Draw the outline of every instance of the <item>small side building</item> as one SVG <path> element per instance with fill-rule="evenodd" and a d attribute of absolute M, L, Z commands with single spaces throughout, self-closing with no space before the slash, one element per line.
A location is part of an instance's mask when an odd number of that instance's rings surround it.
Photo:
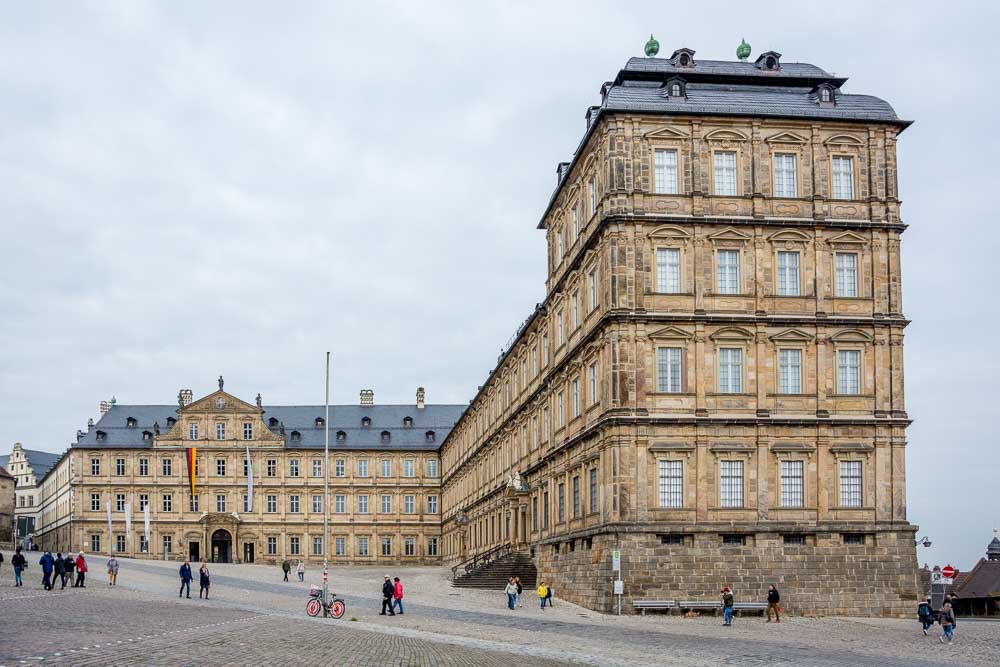
<path fill-rule="evenodd" d="M 955 600 L 957 614 L 961 616 L 1000 616 L 1000 539 L 997 535 L 997 529 L 994 529 L 994 536 L 987 548 L 986 557 L 980 559 L 978 563 L 956 583 L 951 592 Z"/>
<path fill-rule="evenodd" d="M 14 530 L 15 488 L 15 478 L 2 466 L 0 466 L 0 546 L 7 546 L 12 545 Z"/>

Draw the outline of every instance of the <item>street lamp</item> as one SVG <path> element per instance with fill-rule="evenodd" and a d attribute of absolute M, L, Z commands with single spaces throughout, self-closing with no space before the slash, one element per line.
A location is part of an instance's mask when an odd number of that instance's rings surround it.
<path fill-rule="evenodd" d="M 931 547 L 932 543 L 930 539 L 926 536 L 915 541 L 915 545 L 921 545 L 926 548 Z"/>

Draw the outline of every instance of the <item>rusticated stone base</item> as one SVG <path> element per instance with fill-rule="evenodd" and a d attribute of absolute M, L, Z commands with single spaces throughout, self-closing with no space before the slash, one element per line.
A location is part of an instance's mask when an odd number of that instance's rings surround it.
<path fill-rule="evenodd" d="M 612 549 L 621 549 L 623 588 L 622 613 L 634 613 L 633 600 L 718 600 L 722 586 L 731 586 L 738 602 L 765 602 L 768 585 L 773 583 L 780 591 L 782 612 L 803 615 L 852 615 L 910 617 L 915 613 L 919 589 L 917 564 L 912 529 L 906 528 L 865 533 L 865 545 L 844 545 L 841 532 L 818 532 L 806 535 L 806 545 L 787 545 L 781 532 L 746 534 L 746 546 L 724 546 L 719 532 L 684 534 L 682 545 L 664 544 L 659 534 L 643 532 L 600 533 L 575 540 L 571 550 L 570 541 L 534 546 L 539 579 L 554 586 L 556 597 L 605 613 L 616 611 L 617 600 L 613 594 Z"/>

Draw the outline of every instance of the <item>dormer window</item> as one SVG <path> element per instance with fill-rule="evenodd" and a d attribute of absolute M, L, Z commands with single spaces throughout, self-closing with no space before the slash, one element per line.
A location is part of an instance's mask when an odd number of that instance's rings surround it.
<path fill-rule="evenodd" d="M 408 417 L 404 417 L 403 422 L 404 427 L 409 428 L 413 426 L 413 420 L 411 417 L 407 416 Z"/>
<path fill-rule="evenodd" d="M 682 48 L 677 50 L 672 54 L 671 59 L 672 64 L 676 67 L 685 68 L 691 68 L 695 66 L 694 55 L 696 51 L 686 48 Z"/>
<path fill-rule="evenodd" d="M 221 409 L 225 407 L 225 399 L 221 396 L 216 399 L 216 408 Z"/>
<path fill-rule="evenodd" d="M 269 427 L 274 428 L 278 426 L 279 422 L 277 418 L 273 417 L 269 418 L 268 423 Z"/>
<path fill-rule="evenodd" d="M 143 441 L 148 441 L 152 440 L 153 434 L 149 431 L 143 431 L 142 436 Z"/>
<path fill-rule="evenodd" d="M 325 420 L 321 417 L 317 417 L 315 420 L 315 428 L 320 429 L 318 428 L 323 428 L 325 424 Z"/>
<path fill-rule="evenodd" d="M 773 51 L 768 51 L 760 55 L 755 62 L 755 66 L 760 70 L 774 72 L 780 70 L 780 60 L 781 54 Z"/>
<path fill-rule="evenodd" d="M 381 434 L 381 442 L 384 443 L 389 443 L 391 438 L 390 432 L 388 431 L 382 431 Z"/>
<path fill-rule="evenodd" d="M 684 100 L 686 97 L 686 85 L 683 79 L 677 78 L 671 78 L 666 83 L 666 95 L 669 100 Z"/>
<path fill-rule="evenodd" d="M 96 433 L 96 438 L 97 442 L 105 442 L 107 434 L 103 431 L 99 430 Z"/>
<path fill-rule="evenodd" d="M 297 431 L 292 431 L 291 434 L 291 441 L 296 442 L 300 441 L 301 439 L 301 433 Z"/>
<path fill-rule="evenodd" d="M 168 428 L 172 428 L 176 423 L 176 419 L 172 417 L 168 417 L 166 421 Z"/>
<path fill-rule="evenodd" d="M 363 428 L 369 428 L 371 424 L 371 420 L 368 416 L 364 416 L 361 421 L 361 424 Z"/>
<path fill-rule="evenodd" d="M 432 430 L 425 432 L 425 441 L 428 442 L 434 442 L 435 440 L 435 432 Z"/>
<path fill-rule="evenodd" d="M 818 96 L 818 102 L 820 107 L 834 107 L 836 104 L 836 91 L 834 87 L 828 84 L 822 84 L 817 88 Z"/>
<path fill-rule="evenodd" d="M 336 436 L 336 441 L 341 443 L 346 441 L 346 433 L 343 431 L 337 431 Z"/>
<path fill-rule="evenodd" d="M 132 417 L 128 417 L 126 420 L 126 427 L 129 428 L 136 428 L 137 424 L 137 420 L 136 419 Z"/>

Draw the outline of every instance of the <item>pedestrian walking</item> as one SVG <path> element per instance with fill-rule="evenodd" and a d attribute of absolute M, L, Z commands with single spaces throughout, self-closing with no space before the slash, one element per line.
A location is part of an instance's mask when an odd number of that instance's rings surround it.
<path fill-rule="evenodd" d="M 734 597 L 730 587 L 724 587 L 722 590 L 722 598 L 724 617 L 724 626 L 732 626 Z"/>
<path fill-rule="evenodd" d="M 517 587 L 514 582 L 513 577 L 509 577 L 504 590 L 508 598 L 508 608 L 514 611 L 517 592 Z"/>
<path fill-rule="evenodd" d="M 64 566 L 67 578 L 72 588 L 75 587 L 75 576 L 76 560 L 69 551 L 64 558 Z"/>
<path fill-rule="evenodd" d="M 107 570 L 109 578 L 109 586 L 115 586 L 119 570 L 119 563 L 113 554 L 107 562 Z"/>
<path fill-rule="evenodd" d="M 943 631 L 939 639 L 943 643 L 952 644 L 954 629 L 956 624 L 955 620 L 955 616 L 951 602 L 945 602 L 939 616 L 939 621 Z"/>
<path fill-rule="evenodd" d="M 182 597 L 186 588 L 186 597 L 190 600 L 190 583 L 192 579 L 192 573 L 189 560 L 186 558 L 179 570 L 179 575 L 181 582 L 179 597 Z"/>
<path fill-rule="evenodd" d="M 393 610 L 392 601 L 395 589 L 394 585 L 389 575 L 387 573 L 384 577 L 384 582 L 382 588 L 382 594 L 383 598 L 382 605 L 382 609 L 379 615 L 386 615 L 388 609 L 388 615 L 395 616 L 395 614 Z"/>
<path fill-rule="evenodd" d="M 546 601 L 548 596 L 548 587 L 546 586 L 544 581 L 542 581 L 537 588 L 537 593 L 540 600 L 540 605 L 541 609 L 545 609 L 546 605 Z"/>
<path fill-rule="evenodd" d="M 933 612 L 931 608 L 930 597 L 926 601 L 921 602 L 918 606 L 918 618 L 921 622 L 923 635 L 928 636 L 928 629 L 933 626 L 934 620 Z"/>
<path fill-rule="evenodd" d="M 288 582 L 288 576 L 291 570 L 290 563 L 286 558 L 282 563 L 282 568 L 284 575 L 283 581 Z"/>
<path fill-rule="evenodd" d="M 776 622 L 780 623 L 780 594 L 773 584 L 768 586 L 767 601 L 767 623 L 771 622 L 771 614 L 773 608 L 776 618 Z"/>
<path fill-rule="evenodd" d="M 552 607 L 554 606 L 554 590 L 553 586 L 549 585 L 546 592 L 546 602 L 547 606 Z"/>
<path fill-rule="evenodd" d="M 207 563 L 203 562 L 199 570 L 200 583 L 199 598 L 201 598 L 204 593 L 204 599 L 209 599 L 210 578 L 210 574 Z"/>
<path fill-rule="evenodd" d="M 300 560 L 298 564 L 297 569 L 298 581 L 303 582 L 304 581 L 305 571 L 305 567 L 304 562 Z"/>
<path fill-rule="evenodd" d="M 22 577 L 22 573 L 27 566 L 27 562 L 21 551 L 21 547 L 17 547 L 14 555 L 11 560 L 11 563 L 14 570 L 15 580 L 15 587 L 19 587 L 23 586 Z"/>
<path fill-rule="evenodd" d="M 58 579 L 61 583 L 61 590 L 65 589 L 66 579 L 66 574 L 64 561 L 61 552 L 57 552 L 53 562 L 54 572 L 52 583 L 53 589 Z"/>
<path fill-rule="evenodd" d="M 394 577 L 393 594 L 393 600 L 392 604 L 394 608 L 398 607 L 398 611 L 400 615 L 404 615 L 403 602 L 403 586 L 399 578 L 400 577 Z"/>
<path fill-rule="evenodd" d="M 955 612 L 956 604 L 956 598 L 951 594 L 946 594 L 943 601 L 942 606 L 942 610 L 945 604 L 950 604 L 953 612 L 952 634 L 957 631 L 957 613 Z"/>
<path fill-rule="evenodd" d="M 51 590 L 53 587 L 51 581 L 54 568 L 54 558 L 48 550 L 41 557 L 39 562 L 42 567 L 43 575 L 42 583 L 45 590 Z"/>
<path fill-rule="evenodd" d="M 75 563 L 75 567 L 77 576 L 76 580 L 75 587 L 85 587 L 85 576 L 88 571 L 88 568 L 82 551 L 77 556 Z"/>
<path fill-rule="evenodd" d="M 514 582 L 516 586 L 517 590 L 516 595 L 516 607 L 523 607 L 522 596 L 523 588 L 519 577 L 515 577 Z"/>

